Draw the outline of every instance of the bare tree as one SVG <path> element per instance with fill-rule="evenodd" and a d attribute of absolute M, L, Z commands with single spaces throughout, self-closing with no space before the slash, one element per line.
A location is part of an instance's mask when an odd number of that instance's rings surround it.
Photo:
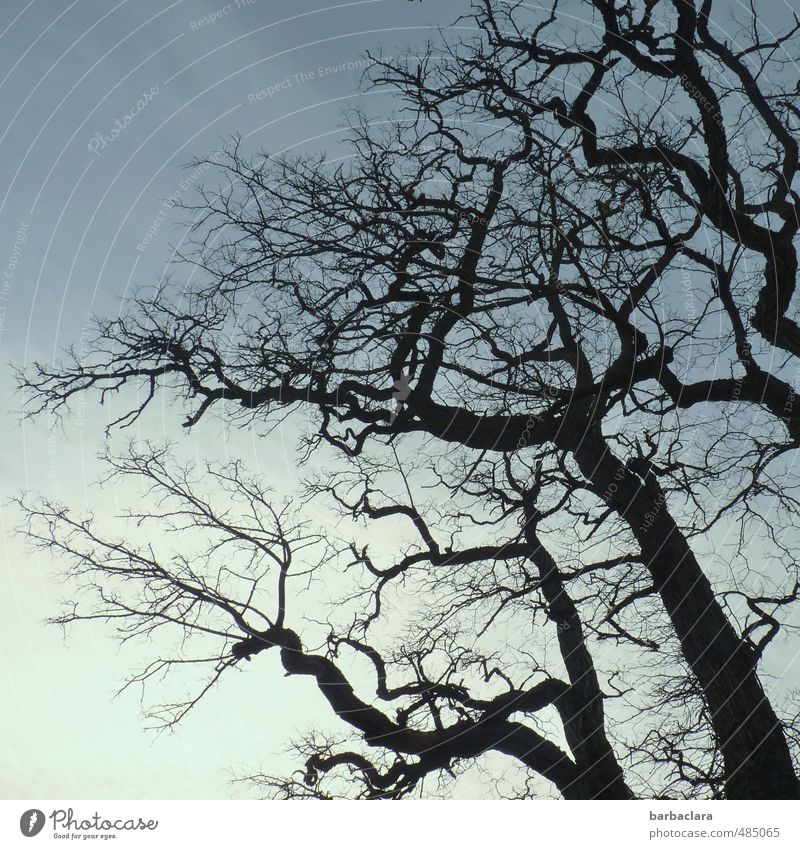
<path fill-rule="evenodd" d="M 303 524 L 299 508 L 274 505 L 264 487 L 239 465 L 206 470 L 227 495 L 222 508 L 199 493 L 197 475 L 152 446 L 108 457 L 112 472 L 150 483 L 153 505 L 131 519 L 201 533 L 206 548 L 159 551 L 167 535 L 142 548 L 109 538 L 61 506 L 24 499 L 33 540 L 68 556 L 96 600 L 69 609 L 59 621 L 106 618 L 128 639 L 162 628 L 176 634 L 175 656 L 158 659 L 132 680 L 142 682 L 178 663 L 209 665 L 212 683 L 229 668 L 275 649 L 287 674 L 311 677 L 348 733 L 340 738 L 313 733 L 296 745 L 306 764 L 300 777 L 255 776 L 273 795 L 392 797 L 424 792 L 426 778 L 446 781 L 491 751 L 511 757 L 520 774 L 518 795 L 547 793 L 543 778 L 564 798 L 695 797 L 798 798 L 796 718 L 773 682 L 772 649 L 797 637 L 790 618 L 800 590 L 792 529 L 798 520 L 797 478 L 791 467 L 800 432 L 795 390 L 800 342 L 794 294 L 797 269 L 799 80 L 787 52 L 800 31 L 800 20 L 779 36 L 765 35 L 753 9 L 744 23 L 718 18 L 710 0 L 593 0 L 574 4 L 589 22 L 573 28 L 557 7 L 540 17 L 520 5 L 480 1 L 473 10 L 474 38 L 440 43 L 425 56 L 395 62 L 373 56 L 371 84 L 399 90 L 400 110 L 392 122 L 351 121 L 353 157 L 338 165 L 319 158 L 247 156 L 235 139 L 217 170 L 220 180 L 189 205 L 196 250 L 185 257 L 200 271 L 187 295 L 142 295 L 119 320 L 99 321 L 90 352 L 55 367 L 38 364 L 20 378 L 36 413 L 61 410 L 80 393 L 140 392 L 114 426 L 132 425 L 160 391 L 186 399 L 188 428 L 216 411 L 231 423 L 276 426 L 295 409 L 310 417 L 297 451 L 300 466 L 326 450 L 335 457 L 324 473 L 309 474 L 300 497 L 323 499 L 366 530 L 344 539 Z M 380 543 L 386 522 L 407 528 L 406 546 L 395 552 Z M 375 693 L 358 695 L 351 681 L 367 666 Z M 163 707 L 162 721 L 175 723 L 195 701 Z M 303 601 L 314 587 L 333 587 L 341 597 Z M 205 648 L 198 658 L 184 656 L 187 636 Z M 310 610 L 324 607 L 324 634 Z"/>

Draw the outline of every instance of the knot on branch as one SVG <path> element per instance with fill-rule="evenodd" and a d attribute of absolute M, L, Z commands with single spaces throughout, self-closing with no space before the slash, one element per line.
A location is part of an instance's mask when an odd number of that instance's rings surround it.
<path fill-rule="evenodd" d="M 235 643 L 231 648 L 231 655 L 238 660 L 251 660 L 253 656 L 267 649 L 280 644 L 276 639 L 276 635 L 273 628 L 269 630 L 246 638 Z"/>

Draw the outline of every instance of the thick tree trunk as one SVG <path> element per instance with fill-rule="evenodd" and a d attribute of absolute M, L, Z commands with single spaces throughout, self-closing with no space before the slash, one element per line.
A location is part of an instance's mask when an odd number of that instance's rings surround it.
<path fill-rule="evenodd" d="M 724 759 L 726 797 L 733 799 L 800 798 L 800 789 L 782 727 L 760 683 L 752 650 L 743 642 L 727 618 L 688 543 L 668 511 L 663 493 L 652 474 L 641 477 L 612 454 L 600 433 L 584 434 L 573 447 L 576 463 L 604 501 L 626 520 L 641 548 L 641 552 L 680 641 L 684 655 L 703 692 Z"/>

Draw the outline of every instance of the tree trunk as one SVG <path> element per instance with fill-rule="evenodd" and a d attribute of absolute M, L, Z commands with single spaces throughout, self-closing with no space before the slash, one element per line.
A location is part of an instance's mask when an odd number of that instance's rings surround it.
<path fill-rule="evenodd" d="M 536 531 L 539 515 L 535 502 L 535 494 L 528 492 L 525 499 L 525 538 L 531 549 L 530 559 L 538 570 L 543 594 L 547 602 L 548 617 L 556 626 L 559 646 L 570 684 L 558 707 L 564 722 L 565 735 L 581 776 L 580 799 L 630 799 L 635 797 L 624 780 L 624 775 L 606 735 L 603 698 L 592 657 L 586 645 L 582 622 L 577 607 L 564 586 L 563 577 L 554 558 L 541 543 Z"/>
<path fill-rule="evenodd" d="M 624 518 L 640 545 L 642 556 L 679 638 L 683 653 L 703 692 L 724 760 L 726 797 L 733 799 L 800 798 L 800 789 L 782 727 L 760 683 L 752 649 L 744 643 L 729 622 L 686 539 L 670 515 L 663 492 L 653 474 L 638 475 L 613 455 L 598 430 L 581 437 L 572 448 L 578 466 L 604 501 Z"/>

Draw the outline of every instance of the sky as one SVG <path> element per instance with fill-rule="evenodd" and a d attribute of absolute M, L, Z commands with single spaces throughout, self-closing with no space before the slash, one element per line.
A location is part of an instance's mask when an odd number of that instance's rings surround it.
<path fill-rule="evenodd" d="M 146 646 L 120 651 L 105 627 L 89 625 L 63 633 L 42 621 L 57 613 L 69 589 L 60 581 L 60 566 L 47 556 L 32 555 L 14 531 L 21 517 L 5 500 L 29 489 L 112 519 L 124 493 L 98 490 L 95 482 L 106 414 L 91 401 L 58 432 L 46 423 L 21 422 L 10 366 L 54 359 L 60 349 L 82 338 L 90 314 L 114 315 L 134 288 L 160 281 L 184 232 L 169 199 L 188 195 L 186 162 L 219 149 L 222 140 L 239 132 L 245 150 L 335 152 L 341 144 L 342 108 L 357 105 L 364 50 L 382 45 L 389 54 L 434 37 L 433 26 L 453 21 L 465 8 L 464 2 L 413 3 L 402 0 L 363 0 L 334 4 L 310 0 L 202 0 L 50 3 L 8 1 L 0 7 L 0 106 L 5 119 L 0 130 L 0 261 L 4 268 L 0 291 L 0 389 L 6 401 L 0 463 L 2 515 L 0 630 L 4 698 L 0 706 L 0 798 L 224 798 L 251 794 L 247 787 L 229 782 L 237 773 L 258 767 L 285 772 L 297 765 L 283 753 L 295 732 L 327 720 L 328 711 L 308 682 L 285 679 L 272 656 L 227 679 L 173 734 L 157 736 L 145 730 L 136 693 L 111 699 L 127 673 L 147 659 Z M 145 425 L 148 434 L 174 439 L 191 455 L 244 456 L 250 468 L 292 480 L 291 438 L 280 433 L 270 440 L 229 433 L 213 424 L 191 437 L 181 432 L 177 410 L 164 410 Z M 131 433 L 112 436 L 112 447 L 125 443 Z"/>
<path fill-rule="evenodd" d="M 0 495 L 4 500 L 30 489 L 112 519 L 123 494 L 95 486 L 106 415 L 91 402 L 60 431 L 21 419 L 10 366 L 54 359 L 59 350 L 85 335 L 89 314 L 115 315 L 135 287 L 160 281 L 184 232 L 169 199 L 186 195 L 187 161 L 214 152 L 233 131 L 241 134 L 245 150 L 337 153 L 341 145 L 342 109 L 364 102 L 358 88 L 364 51 L 382 46 L 389 55 L 414 50 L 469 8 L 466 0 L 366 0 L 329 4 L 313 0 L 203 0 L 46 3 L 42 0 L 5 0 L 0 6 L 0 191 L 0 397 L 6 399 L 0 453 Z M 296 731 L 327 721 L 328 711 L 310 683 L 285 679 L 274 656 L 264 656 L 242 673 L 229 676 L 172 734 L 157 736 L 144 729 L 136 694 L 110 698 L 128 671 L 146 659 L 141 646 L 118 649 L 104 625 L 77 627 L 66 635 L 42 622 L 56 613 L 69 590 L 59 579 L 59 565 L 46 556 L 31 554 L 14 530 L 20 516 L 7 504 L 0 513 L 2 592 L 0 596 L 0 669 L 4 695 L 0 708 L 0 798 L 224 798 L 253 792 L 229 780 L 247 770 L 287 771 L 296 765 L 284 752 Z M 141 425 L 147 432 L 180 441 L 181 450 L 192 456 L 243 456 L 250 467 L 292 482 L 291 435 L 279 432 L 269 439 L 227 431 L 213 423 L 188 436 L 180 430 L 178 410 L 162 408 Z M 763 5 L 770 16 L 778 4 Z"/>

